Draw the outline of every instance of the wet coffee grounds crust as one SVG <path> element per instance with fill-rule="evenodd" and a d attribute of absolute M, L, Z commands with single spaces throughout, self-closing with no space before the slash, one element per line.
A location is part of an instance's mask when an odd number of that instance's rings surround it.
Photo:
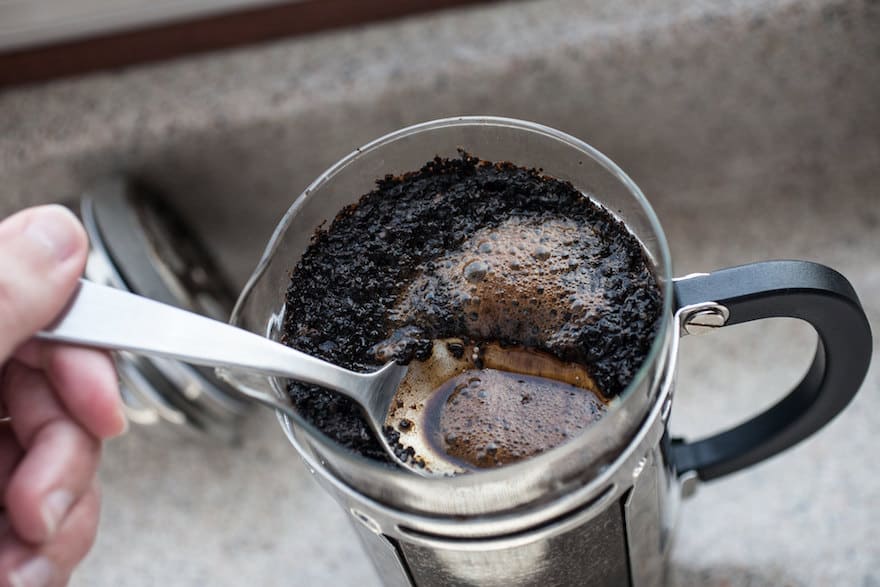
<path fill-rule="evenodd" d="M 403 363 L 430 357 L 433 341 L 453 337 L 475 342 L 490 341 L 504 345 L 525 345 L 585 366 L 606 398 L 617 396 L 631 380 L 649 352 L 661 310 L 661 294 L 641 246 L 623 224 L 568 183 L 544 176 L 540 170 L 520 168 L 510 163 L 490 163 L 462 152 L 459 158 L 432 160 L 415 172 L 379 179 L 374 190 L 341 211 L 328 228 L 319 229 L 291 274 L 282 337 L 283 343 L 353 370 L 369 371 L 391 358 Z M 339 394 L 293 381 L 288 387 L 292 401 L 301 414 L 336 441 L 368 457 L 388 461 L 354 403 Z M 398 433 L 388 429 L 393 442 Z"/>

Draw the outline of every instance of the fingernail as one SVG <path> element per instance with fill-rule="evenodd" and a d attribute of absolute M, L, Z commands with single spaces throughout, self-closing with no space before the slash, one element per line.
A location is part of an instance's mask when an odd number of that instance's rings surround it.
<path fill-rule="evenodd" d="M 78 239 L 75 216 L 67 209 L 59 205 L 49 205 L 38 209 L 25 229 L 25 235 L 40 247 L 59 261 L 63 261 L 70 257 L 76 251 Z"/>
<path fill-rule="evenodd" d="M 47 587 L 51 583 L 54 573 L 54 565 L 45 557 L 41 556 L 37 556 L 22 564 L 9 574 L 8 581 L 12 587 Z"/>
<path fill-rule="evenodd" d="M 41 511 L 46 528 L 47 533 L 50 537 L 54 533 L 72 505 L 74 501 L 74 497 L 72 493 L 66 490 L 62 489 L 51 493 L 44 499 Z"/>

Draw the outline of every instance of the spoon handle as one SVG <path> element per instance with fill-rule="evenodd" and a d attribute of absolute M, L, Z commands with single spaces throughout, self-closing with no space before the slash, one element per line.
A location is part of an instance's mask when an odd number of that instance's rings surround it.
<path fill-rule="evenodd" d="M 349 371 L 258 335 L 212 319 L 124 291 L 80 280 L 78 288 L 65 309 L 53 323 L 37 334 L 37 338 L 113 350 L 127 350 L 135 353 L 167 357 L 194 364 L 252 371 L 289 378 L 330 388 L 352 397 L 352 392 L 362 386 L 365 375 Z"/>

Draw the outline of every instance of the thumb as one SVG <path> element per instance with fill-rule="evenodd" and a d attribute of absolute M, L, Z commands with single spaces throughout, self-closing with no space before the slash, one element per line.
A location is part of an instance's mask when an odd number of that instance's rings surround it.
<path fill-rule="evenodd" d="M 18 346 L 52 321 L 62 309 L 74 290 L 85 264 L 88 246 L 84 229 L 70 211 L 59 205 L 49 205 L 24 210 L 0 222 L 0 363 L 4 362 Z"/>

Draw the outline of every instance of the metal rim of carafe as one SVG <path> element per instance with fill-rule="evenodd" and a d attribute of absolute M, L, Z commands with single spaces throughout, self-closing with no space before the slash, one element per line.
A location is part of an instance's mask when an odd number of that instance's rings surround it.
<path fill-rule="evenodd" d="M 354 454 L 337 444 L 304 419 L 279 416 L 283 429 L 314 473 L 334 479 L 383 504 L 414 513 L 465 516 L 480 516 L 539 505 L 576 488 L 590 486 L 597 476 L 629 443 L 657 396 L 661 378 L 674 367 L 666 364 L 671 338 L 675 335 L 671 325 L 671 260 L 664 233 L 652 208 L 636 184 L 612 161 L 593 147 L 563 132 L 535 123 L 500 117 L 470 116 L 437 120 L 419 124 L 390 133 L 356 150 L 324 172 L 295 200 L 276 228 L 257 267 L 242 292 L 233 311 L 231 322 L 238 325 L 250 297 L 279 247 L 290 224 L 305 208 L 304 203 L 319 193 L 322 187 L 357 158 L 402 138 L 449 126 L 495 126 L 536 133 L 560 142 L 592 159 L 618 180 L 638 203 L 648 221 L 661 256 L 655 260 L 664 297 L 663 318 L 647 359 L 620 398 L 619 405 L 599 422 L 571 441 L 526 461 L 490 471 L 450 478 L 422 478 Z M 271 336 L 280 323 L 281 311 L 274 313 L 263 334 Z M 235 385 L 253 385 L 252 380 L 229 373 L 221 374 Z M 284 386 L 272 381 L 273 392 L 286 397 Z"/>

